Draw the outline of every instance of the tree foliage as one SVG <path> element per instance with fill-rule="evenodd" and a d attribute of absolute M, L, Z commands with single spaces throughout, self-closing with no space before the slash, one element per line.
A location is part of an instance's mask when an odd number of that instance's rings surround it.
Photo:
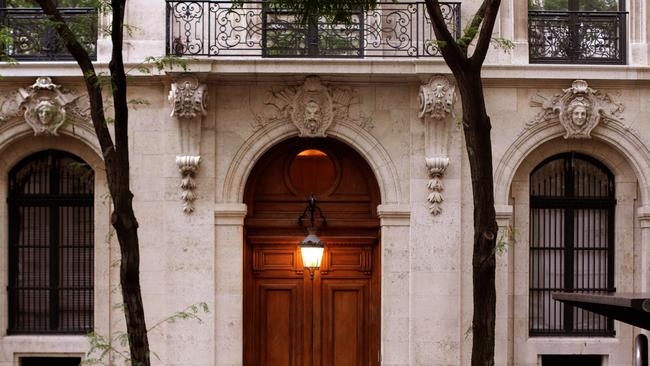
<path fill-rule="evenodd" d="M 55 2 L 58 8 L 68 8 L 91 7 L 98 7 L 100 0 L 58 0 Z M 28 8 L 37 7 L 38 5 L 35 0 L 7 0 L 5 5 L 9 8 Z"/>
<path fill-rule="evenodd" d="M 529 0 L 529 9 L 532 10 L 561 11 L 571 10 L 590 11 L 618 11 L 618 0 L 580 0 L 578 3 L 578 8 L 574 9 L 570 7 L 570 0 Z"/>

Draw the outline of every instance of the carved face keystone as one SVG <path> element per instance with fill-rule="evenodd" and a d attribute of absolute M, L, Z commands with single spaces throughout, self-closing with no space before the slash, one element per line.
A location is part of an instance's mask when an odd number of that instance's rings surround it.
<path fill-rule="evenodd" d="M 45 100 L 38 103 L 34 110 L 36 113 L 38 120 L 42 125 L 47 126 L 53 123 L 57 114 L 57 107 L 50 101 Z"/>
<path fill-rule="evenodd" d="M 587 111 L 584 105 L 577 105 L 573 110 L 571 117 L 574 124 L 578 126 L 583 126 L 585 123 L 587 119 Z"/>
<path fill-rule="evenodd" d="M 306 126 L 309 130 L 313 132 L 317 130 L 318 128 L 321 117 L 321 109 L 319 104 L 315 100 L 310 100 L 305 107 L 305 122 Z"/>

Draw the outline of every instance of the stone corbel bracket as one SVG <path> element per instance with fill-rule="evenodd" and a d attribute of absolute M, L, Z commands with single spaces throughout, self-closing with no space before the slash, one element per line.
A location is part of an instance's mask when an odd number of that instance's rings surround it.
<path fill-rule="evenodd" d="M 442 194 L 443 188 L 442 179 L 450 161 L 448 157 L 435 157 L 431 158 L 425 158 L 426 166 L 430 179 L 426 185 L 430 192 L 427 199 L 429 203 L 429 211 L 434 215 L 439 215 L 442 211 L 441 203 L 445 200 Z"/>
<path fill-rule="evenodd" d="M 420 86 L 419 99 L 420 108 L 419 115 L 425 125 L 425 164 L 430 179 L 427 184 L 429 192 L 428 199 L 430 213 L 438 216 L 442 211 L 441 205 L 444 200 L 442 179 L 449 165 L 450 160 L 448 156 L 449 134 L 449 127 L 450 121 L 454 116 L 454 110 L 456 98 L 455 87 L 447 76 L 441 75 L 435 75 L 427 82 Z"/>
<path fill-rule="evenodd" d="M 183 211 L 188 214 L 194 212 L 194 202 L 197 198 L 196 191 L 195 193 L 196 187 L 195 175 L 199 166 L 201 158 L 200 156 L 176 156 L 176 162 L 182 177 L 180 188 L 181 188 L 181 198 L 184 203 Z"/>
<path fill-rule="evenodd" d="M 181 155 L 176 156 L 176 163 L 181 174 L 181 198 L 184 203 L 183 211 L 187 214 L 194 212 L 194 202 L 197 198 L 195 177 L 198 171 L 201 159 L 200 152 L 200 141 L 202 118 L 207 115 L 207 85 L 201 84 L 198 78 L 191 74 L 185 74 L 178 78 L 171 86 L 169 100 L 172 106 L 171 116 L 178 121 L 180 132 Z"/>

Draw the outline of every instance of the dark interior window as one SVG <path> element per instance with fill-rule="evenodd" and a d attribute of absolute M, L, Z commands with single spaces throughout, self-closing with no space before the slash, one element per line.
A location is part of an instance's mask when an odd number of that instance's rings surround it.
<path fill-rule="evenodd" d="M 94 239 L 94 173 L 86 163 L 74 156 L 60 151 L 51 150 L 35 154 L 18 163 L 10 172 L 8 201 L 9 215 L 9 334 L 44 334 L 61 333 L 84 334 L 93 330 Z"/>
<path fill-rule="evenodd" d="M 542 366 L 602 366 L 602 355 L 542 355 Z"/>
<path fill-rule="evenodd" d="M 602 163 L 590 157 L 576 153 L 567 153 L 554 156 L 541 163 L 531 174 L 530 182 L 529 315 L 530 336 L 565 336 L 572 335 L 595 336 L 614 336 L 613 321 L 603 316 L 552 300 L 552 294 L 559 291 L 605 293 L 614 292 L 614 215 L 615 205 L 614 176 Z"/>
<path fill-rule="evenodd" d="M 79 366 L 81 362 L 81 358 L 77 357 L 20 357 L 20 366 Z"/>
<path fill-rule="evenodd" d="M 580 11 L 619 11 L 619 0 L 529 0 L 529 10 L 563 11 L 569 10 Z"/>
<path fill-rule="evenodd" d="M 94 0 L 58 0 L 56 2 L 58 7 L 66 8 L 79 7 L 94 7 L 98 1 Z M 3 0 L 5 6 L 11 8 L 33 8 L 38 7 L 34 1 L 30 0 Z"/>
<path fill-rule="evenodd" d="M 284 9 L 280 9 L 265 5 L 264 14 L 264 56 L 269 57 L 358 57 L 363 56 L 362 48 L 363 30 L 362 26 L 363 16 L 361 12 L 350 13 L 350 22 L 343 22 L 323 17 L 300 22 L 296 13 Z"/>
<path fill-rule="evenodd" d="M 627 37 L 625 4 L 624 0 L 529 0 L 528 24 L 529 58 L 530 63 L 603 64 L 626 64 Z"/>

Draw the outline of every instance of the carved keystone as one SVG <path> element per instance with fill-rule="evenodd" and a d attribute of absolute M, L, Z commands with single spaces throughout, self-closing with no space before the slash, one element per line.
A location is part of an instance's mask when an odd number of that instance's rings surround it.
<path fill-rule="evenodd" d="M 531 122 L 527 123 L 527 128 L 546 123 L 560 123 L 566 131 L 564 139 L 574 138 L 578 139 L 585 138 L 591 138 L 591 133 L 601 121 L 605 122 L 613 120 L 618 121 L 622 120 L 623 105 L 614 101 L 613 97 L 608 94 L 603 94 L 589 87 L 585 80 L 575 80 L 570 88 L 565 89 L 560 93 L 549 99 L 538 93 L 531 99 L 531 105 L 541 107 L 542 110 Z"/>

